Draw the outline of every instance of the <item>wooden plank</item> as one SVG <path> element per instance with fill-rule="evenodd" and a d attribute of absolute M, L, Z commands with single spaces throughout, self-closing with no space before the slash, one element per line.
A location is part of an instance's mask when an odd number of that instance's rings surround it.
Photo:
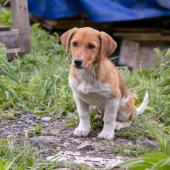
<path fill-rule="evenodd" d="M 160 37 L 161 35 L 161 33 L 157 32 L 159 33 L 149 33 L 151 32 L 141 33 L 140 32 L 138 33 L 133 32 L 135 33 L 129 33 L 126 32 L 122 33 L 114 33 L 114 36 L 123 37 Z"/>
<path fill-rule="evenodd" d="M 7 50 L 7 54 L 15 53 L 17 55 L 21 52 L 20 48 L 12 48 Z"/>
<path fill-rule="evenodd" d="M 121 46 L 120 53 L 120 62 L 121 64 L 125 64 L 127 65 L 134 70 L 137 70 L 141 68 L 149 68 L 155 65 L 156 62 L 157 64 L 157 61 L 154 55 L 154 49 L 157 47 L 153 45 L 150 46 L 142 45 L 136 42 L 130 41 L 126 39 L 124 39 Z M 168 48 L 168 46 L 164 46 L 160 45 L 159 47 L 162 51 L 163 50 Z M 170 60 L 170 56 L 169 58 L 166 60 Z"/>
<path fill-rule="evenodd" d="M 16 29 L 14 29 L 10 31 L 0 31 L 0 42 L 4 44 L 6 44 L 4 45 L 8 48 L 19 48 L 19 31 Z"/>
<path fill-rule="evenodd" d="M 0 25 L 0 31 L 9 31 L 10 29 L 10 27 L 6 26 Z"/>
<path fill-rule="evenodd" d="M 20 55 L 21 51 L 21 49 L 19 48 L 11 48 L 13 49 L 8 49 L 7 52 L 6 56 L 8 60 L 8 61 L 12 61 L 13 59 L 18 57 Z"/>
<path fill-rule="evenodd" d="M 114 32 L 119 33 L 146 33 L 150 32 L 151 33 L 155 33 L 159 31 L 161 30 L 157 28 L 138 28 L 132 27 L 134 28 L 129 27 L 131 28 L 127 27 L 114 27 L 113 30 Z"/>
<path fill-rule="evenodd" d="M 112 27 L 113 33 L 113 34 L 115 33 L 119 34 L 120 33 L 132 33 L 130 34 L 139 33 L 143 34 L 145 33 L 150 34 L 148 33 L 152 34 L 156 34 L 159 33 L 163 35 L 170 34 L 170 30 L 166 28 L 160 28 L 162 29 L 158 28 L 134 28 L 136 27 L 132 28 L 126 27 L 125 28 L 121 27 L 114 27 L 113 29 Z"/>
<path fill-rule="evenodd" d="M 165 35 L 158 32 L 156 33 L 152 33 L 148 32 L 144 33 L 130 33 L 124 32 L 126 33 L 114 33 L 114 36 L 117 37 L 121 37 L 127 39 L 131 41 L 144 42 L 165 42 L 170 43 L 170 34 Z"/>
<path fill-rule="evenodd" d="M 168 36 L 169 35 L 165 36 L 161 36 L 155 37 L 157 36 L 153 37 L 151 37 L 147 36 L 149 37 L 144 36 L 138 37 L 127 37 L 129 38 L 125 37 L 128 39 L 132 41 L 136 41 L 141 42 L 145 41 L 152 42 L 166 42 L 170 44 L 170 35 Z"/>
<path fill-rule="evenodd" d="M 99 30 L 103 30 L 104 31 L 108 30 L 112 30 L 111 23 L 106 23 L 108 24 L 102 23 L 95 23 L 91 21 L 86 19 L 76 18 L 69 18 L 54 20 L 50 20 L 42 18 L 36 17 L 32 15 L 31 16 L 31 21 L 36 22 L 42 23 L 40 24 L 47 29 L 52 30 L 67 30 L 73 27 L 83 27 L 87 26 L 95 28 Z"/>
<path fill-rule="evenodd" d="M 137 59 L 138 55 L 139 51 L 138 53 L 140 47 L 139 43 L 127 40 L 128 39 L 124 39 L 121 46 L 120 51 L 120 63 L 123 64 L 127 65 L 131 68 L 136 68 L 137 66 Z"/>
<path fill-rule="evenodd" d="M 30 33 L 30 26 L 29 22 L 28 7 L 27 0 L 10 0 L 12 12 L 13 27 L 19 30 L 19 40 L 20 48 L 22 53 L 30 52 L 31 50 Z"/>
<path fill-rule="evenodd" d="M 155 65 L 156 61 L 155 57 L 154 56 L 154 50 L 155 46 L 140 46 L 136 60 L 136 64 L 134 69 L 137 70 L 141 68 L 150 68 Z"/>

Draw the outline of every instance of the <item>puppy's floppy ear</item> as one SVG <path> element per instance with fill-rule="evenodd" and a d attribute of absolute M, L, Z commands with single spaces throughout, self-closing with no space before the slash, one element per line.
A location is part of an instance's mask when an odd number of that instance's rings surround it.
<path fill-rule="evenodd" d="M 75 27 L 67 31 L 60 36 L 60 40 L 65 49 L 66 53 L 68 52 L 70 45 L 70 41 L 73 35 L 76 31 L 78 28 Z"/>
<path fill-rule="evenodd" d="M 112 54 L 115 50 L 117 46 L 117 44 L 112 38 L 112 37 L 104 32 L 100 32 L 99 35 L 101 42 L 101 52 L 100 52 L 102 57 L 107 57 Z"/>

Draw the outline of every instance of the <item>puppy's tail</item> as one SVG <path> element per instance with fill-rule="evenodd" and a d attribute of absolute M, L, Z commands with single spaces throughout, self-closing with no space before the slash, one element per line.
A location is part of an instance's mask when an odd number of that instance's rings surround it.
<path fill-rule="evenodd" d="M 141 114 L 146 110 L 148 103 L 148 91 L 146 91 L 145 96 L 141 105 L 136 109 L 137 113 L 137 116 Z"/>

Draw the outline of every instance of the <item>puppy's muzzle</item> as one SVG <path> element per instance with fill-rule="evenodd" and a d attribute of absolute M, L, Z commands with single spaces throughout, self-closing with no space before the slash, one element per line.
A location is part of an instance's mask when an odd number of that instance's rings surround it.
<path fill-rule="evenodd" d="M 77 68 L 81 69 L 82 67 L 83 60 L 79 58 L 77 59 L 75 59 L 74 62 L 74 66 Z"/>

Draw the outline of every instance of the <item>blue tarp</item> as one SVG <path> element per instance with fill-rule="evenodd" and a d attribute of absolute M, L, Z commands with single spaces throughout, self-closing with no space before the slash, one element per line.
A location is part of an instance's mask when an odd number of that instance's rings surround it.
<path fill-rule="evenodd" d="M 37 16 L 46 18 L 51 19 L 58 19 L 66 17 L 79 16 L 85 12 L 88 15 L 89 19 L 93 20 L 95 22 L 106 22 L 121 21 L 136 20 L 149 18 L 161 16 L 170 16 L 170 0 L 28 0 L 29 9 L 30 13 L 31 13 Z"/>

